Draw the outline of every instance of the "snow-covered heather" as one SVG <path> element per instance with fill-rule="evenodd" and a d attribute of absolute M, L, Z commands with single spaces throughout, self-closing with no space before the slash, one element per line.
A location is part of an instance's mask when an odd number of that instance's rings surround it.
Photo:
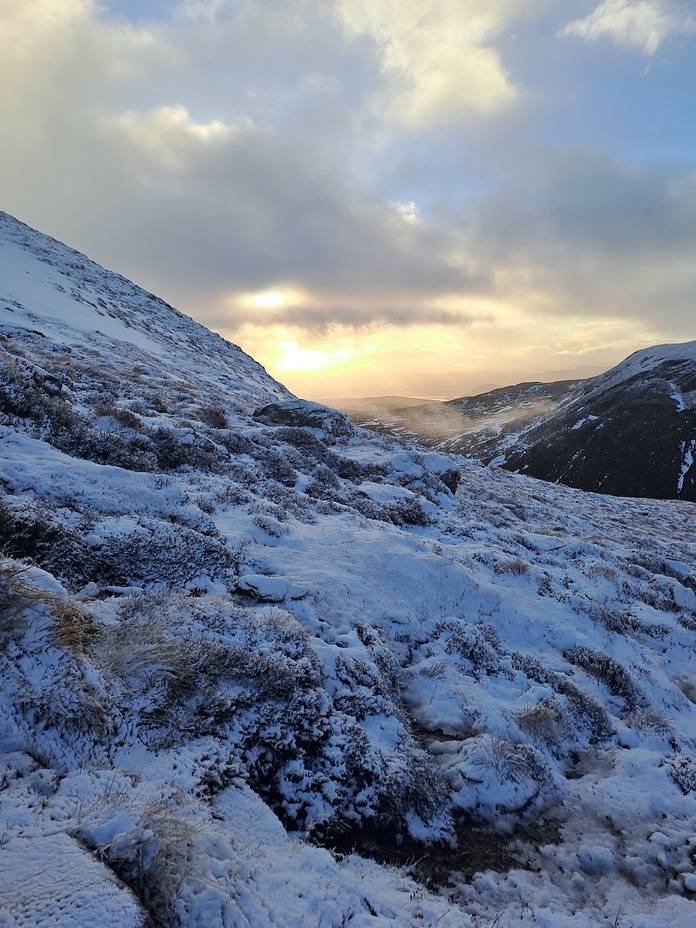
<path fill-rule="evenodd" d="M 3 215 L 0 219 L 0 543 L 5 552 L 0 567 L 0 926 L 163 924 L 169 926 L 361 926 L 690 928 L 696 922 L 696 574 L 693 503 L 619 499 L 541 483 L 465 460 L 411 450 L 352 427 L 342 415 L 293 399 L 248 357 L 131 284 Z"/>

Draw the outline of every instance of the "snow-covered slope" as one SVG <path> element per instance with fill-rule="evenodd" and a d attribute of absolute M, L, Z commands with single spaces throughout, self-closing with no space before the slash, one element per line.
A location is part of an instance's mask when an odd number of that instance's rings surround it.
<path fill-rule="evenodd" d="M 358 415 L 352 417 L 374 429 L 399 434 L 448 452 L 461 453 L 545 480 L 584 489 L 624 496 L 696 500 L 696 342 L 658 346 L 637 352 L 606 373 L 585 381 L 522 384 L 475 397 L 392 412 L 378 421 L 368 421 Z"/>
<path fill-rule="evenodd" d="M 69 355 L 73 346 L 79 351 L 90 350 L 98 368 L 101 359 L 120 362 L 122 379 L 141 376 L 193 394 L 201 392 L 200 401 L 218 393 L 245 409 L 256 407 L 260 402 L 290 398 L 289 392 L 269 376 L 260 365 L 238 348 L 114 272 L 110 272 L 71 249 L 0 211 L 0 309 L 4 335 L 9 338 L 45 337 Z"/>
<path fill-rule="evenodd" d="M 637 928 L 691 928 L 696 910 L 696 585 L 692 503 L 619 500 L 543 483 L 437 453 L 421 453 L 355 428 L 340 413 L 290 397 L 240 352 L 220 341 L 220 359 L 206 371 L 185 337 L 220 340 L 54 242 L 49 265 L 37 257 L 46 240 L 8 220 L 11 298 L 0 303 L 3 324 L 0 438 L 0 889 L 0 924 L 30 926 L 96 924 L 191 926 L 391 926 L 588 928 L 605 924 Z M 100 316 L 95 279 L 114 291 L 110 315 Z M 55 281 L 95 302 L 63 302 Z M 16 268 L 30 269 L 24 293 Z M 43 286 L 57 290 L 56 314 Z"/>

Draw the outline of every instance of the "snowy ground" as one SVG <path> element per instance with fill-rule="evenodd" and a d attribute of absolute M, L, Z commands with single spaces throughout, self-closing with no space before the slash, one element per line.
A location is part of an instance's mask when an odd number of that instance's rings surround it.
<path fill-rule="evenodd" d="M 610 499 L 415 450 L 354 429 L 341 415 L 296 402 L 248 357 L 128 283 L 0 214 L 0 541 L 6 553 L 0 568 L 0 926 L 109 924 L 187 926 L 358 926 L 690 928 L 696 921 L 696 572 L 693 503 Z"/>

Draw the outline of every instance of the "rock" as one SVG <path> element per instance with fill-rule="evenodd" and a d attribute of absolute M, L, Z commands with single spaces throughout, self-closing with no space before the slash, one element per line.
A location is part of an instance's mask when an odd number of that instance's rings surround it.
<path fill-rule="evenodd" d="M 333 438 L 350 438 L 354 433 L 354 429 L 347 416 L 337 410 L 319 404 L 304 400 L 296 399 L 267 405 L 255 411 L 254 418 L 258 421 L 269 425 L 284 426 L 293 428 L 300 427 L 310 428 Z"/>

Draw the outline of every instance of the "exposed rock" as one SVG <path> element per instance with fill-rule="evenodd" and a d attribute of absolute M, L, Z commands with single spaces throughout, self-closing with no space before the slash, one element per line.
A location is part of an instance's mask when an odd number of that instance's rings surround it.
<path fill-rule="evenodd" d="M 265 424 L 290 427 L 304 427 L 316 430 L 328 437 L 335 438 L 349 438 L 355 432 L 347 416 L 337 410 L 309 401 L 297 399 L 267 405 L 255 411 L 254 416 L 256 420 Z"/>

